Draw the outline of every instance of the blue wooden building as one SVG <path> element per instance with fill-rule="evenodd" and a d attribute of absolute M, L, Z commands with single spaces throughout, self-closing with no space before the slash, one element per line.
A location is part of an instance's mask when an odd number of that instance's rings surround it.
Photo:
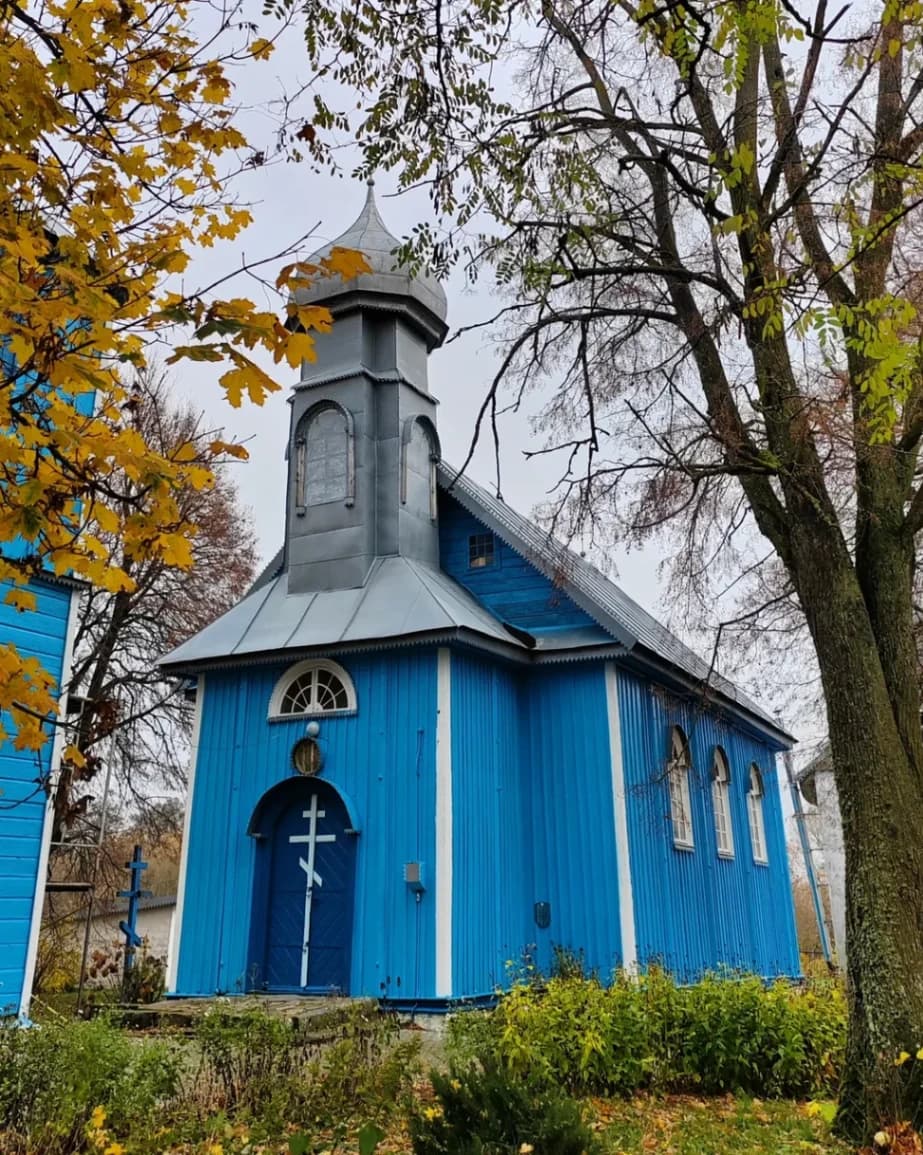
<path fill-rule="evenodd" d="M 0 1017 L 28 1015 L 42 913 L 52 823 L 49 796 L 53 768 L 57 768 L 64 739 L 62 730 L 56 730 L 50 741 L 39 752 L 16 750 L 11 739 L 0 745 Z M 14 645 L 21 655 L 37 657 L 61 688 L 67 684 L 79 597 L 78 583 L 50 578 L 31 581 L 28 588 L 36 598 L 36 610 L 20 612 L 2 600 L 9 587 L 0 582 L 0 643 Z M 9 719 L 2 718 L 6 731 L 11 731 Z"/>
<path fill-rule="evenodd" d="M 64 731 L 58 728 L 40 752 L 17 750 L 12 739 L 0 743 L 0 1018 L 28 1016 L 43 907 L 52 821 L 50 794 L 64 744 Z M 49 574 L 31 580 L 25 588 L 35 597 L 35 610 L 19 611 L 4 601 L 12 586 L 0 581 L 0 644 L 15 646 L 21 656 L 38 658 L 44 670 L 53 677 L 61 693 L 61 715 L 64 710 L 82 582 Z M 13 382 L 17 376 L 16 362 L 0 337 L 0 379 Z M 8 559 L 21 558 L 28 548 L 22 539 L 0 543 L 0 555 Z M 92 412 L 93 396 L 87 393 L 74 401 L 80 413 Z M 10 719 L 0 713 L 0 721 L 8 735 L 14 730 Z"/>
<path fill-rule="evenodd" d="M 329 306 L 337 320 L 291 394 L 284 546 L 237 606 L 163 660 L 166 669 L 198 680 L 195 735 L 170 989 L 180 995 L 273 991 L 338 991 L 427 1008 L 490 995 L 525 958 L 547 969 L 556 947 L 573 952 L 602 975 L 659 961 L 685 979 L 721 965 L 772 975 L 797 975 L 799 966 L 775 756 L 789 739 L 759 707 L 721 678 L 705 689 L 708 666 L 588 563 L 549 539 L 535 524 L 442 461 L 426 357 L 445 337 L 446 298 L 435 280 L 394 267 L 395 240 L 384 226 L 370 194 L 360 219 L 336 243 L 365 252 L 373 271 L 347 283 L 318 283 L 301 295 Z"/>

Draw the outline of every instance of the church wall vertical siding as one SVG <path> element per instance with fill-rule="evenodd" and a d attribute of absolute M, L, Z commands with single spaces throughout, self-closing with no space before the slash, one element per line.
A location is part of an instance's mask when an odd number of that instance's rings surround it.
<path fill-rule="evenodd" d="M 774 755 L 762 742 L 729 723 L 619 668 L 618 675 L 638 953 L 641 965 L 659 962 L 682 979 L 693 979 L 717 964 L 767 975 L 797 975 L 800 971 L 779 787 Z M 669 730 L 674 723 L 683 727 L 689 739 L 692 761 L 690 776 L 694 850 L 678 850 L 673 845 L 666 766 Z M 723 746 L 730 765 L 734 858 L 718 858 L 711 790 L 711 766 L 715 744 Z M 769 865 L 753 862 L 746 801 L 750 763 L 758 763 L 764 778 L 764 815 Z"/>
<path fill-rule="evenodd" d="M 545 667 L 530 674 L 527 681 L 528 721 L 528 757 L 524 784 L 530 800 L 533 833 L 534 901 L 550 901 L 550 927 L 542 930 L 533 923 L 531 931 L 539 967 L 548 970 L 555 946 L 583 954 L 585 964 L 606 980 L 621 963 L 615 831 L 604 666 L 602 662 Z"/>
<path fill-rule="evenodd" d="M 18 1012 L 23 989 L 46 810 L 46 794 L 36 786 L 36 777 L 49 772 L 53 743 L 49 741 L 39 752 L 14 750 L 12 740 L 0 744 L 0 1017 Z M 60 685 L 71 597 L 76 596 L 69 587 L 35 580 L 27 588 L 36 598 L 36 610 L 20 612 L 2 601 L 10 586 L 0 582 L 0 642 L 14 644 L 22 655 L 36 657 Z M 8 733 L 14 730 L 9 718 L 0 715 L 0 719 Z"/>
<path fill-rule="evenodd" d="M 324 758 L 323 776 L 344 795 L 358 829 L 351 993 L 407 1000 L 432 997 L 434 984 L 433 893 L 429 889 L 418 904 L 403 880 L 403 863 L 422 860 L 431 874 L 435 848 L 433 827 L 435 738 L 436 656 L 432 649 L 411 649 L 389 654 L 351 656 L 342 661 L 357 687 L 357 714 L 321 719 L 319 740 Z M 190 823 L 188 873 L 176 991 L 181 994 L 234 993 L 246 989 L 255 849 L 245 830 L 257 802 L 270 787 L 292 776 L 290 749 L 305 732 L 306 719 L 269 723 L 266 718 L 270 694 L 289 663 L 208 673 Z"/>
<path fill-rule="evenodd" d="M 442 569 L 470 592 L 499 619 L 538 634 L 555 629 L 595 625 L 594 621 L 535 567 L 498 538 L 494 537 L 494 565 L 482 568 L 471 568 L 469 561 L 469 536 L 490 532 L 449 495 L 439 493 L 440 564 Z"/>
<path fill-rule="evenodd" d="M 480 658 L 458 651 L 452 653 L 453 781 L 454 886 L 453 891 L 453 989 L 457 999 L 489 994 L 508 981 L 511 971 L 508 962 L 520 960 L 529 940 L 531 905 L 531 865 L 521 767 L 520 675 L 517 671 L 486 656 Z"/>

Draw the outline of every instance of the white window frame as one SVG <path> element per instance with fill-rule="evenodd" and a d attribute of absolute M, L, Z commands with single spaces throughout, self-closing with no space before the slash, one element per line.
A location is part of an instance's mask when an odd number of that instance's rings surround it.
<path fill-rule="evenodd" d="M 721 746 L 715 746 L 712 771 L 712 794 L 717 852 L 718 857 L 732 859 L 735 855 L 734 839 L 730 793 L 731 776 L 727 755 Z"/>
<path fill-rule="evenodd" d="M 690 761 L 688 741 L 682 727 L 672 726 L 670 733 L 670 749 L 668 771 L 670 810 L 674 848 L 682 850 L 694 850 L 694 833 L 689 780 L 690 770 Z"/>
<path fill-rule="evenodd" d="M 747 801 L 751 844 L 754 862 L 760 865 L 768 865 L 768 851 L 766 841 L 763 800 L 764 800 L 764 788 L 762 772 L 756 762 L 750 765 Z"/>
<path fill-rule="evenodd" d="M 270 701 L 268 715 L 269 721 L 285 721 L 301 719 L 308 717 L 331 717 L 355 713 L 357 709 L 357 701 L 355 688 L 351 678 L 344 668 L 337 663 L 326 659 L 310 659 L 298 663 L 288 668 L 276 683 Z M 316 675 L 312 683 L 312 701 L 307 710 L 297 713 L 282 713 L 282 703 L 287 692 L 293 683 L 308 673 L 315 673 L 324 670 L 335 675 L 340 681 L 345 689 L 348 701 L 347 706 L 336 709 L 324 709 L 317 701 L 317 686 Z"/>

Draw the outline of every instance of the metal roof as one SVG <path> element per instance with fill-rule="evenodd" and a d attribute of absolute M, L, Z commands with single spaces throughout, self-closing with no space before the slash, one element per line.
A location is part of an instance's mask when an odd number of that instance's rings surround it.
<path fill-rule="evenodd" d="M 728 680 L 710 668 L 708 664 L 595 567 L 559 542 L 547 532 L 475 482 L 446 463 L 438 465 L 439 483 L 469 512 L 513 549 L 568 593 L 576 604 L 630 651 L 642 647 L 698 682 L 707 683 L 731 703 L 744 709 L 778 733 L 790 737 L 766 711 Z"/>
<path fill-rule="evenodd" d="M 309 260 L 316 261 L 329 255 L 334 247 L 358 251 L 364 255 L 371 271 L 346 282 L 336 278 L 319 277 L 296 292 L 298 303 L 329 303 L 342 294 L 349 292 L 378 293 L 413 298 L 432 312 L 443 323 L 447 314 L 447 301 L 445 292 L 437 279 L 425 269 L 412 273 L 396 261 L 395 252 L 400 246 L 399 240 L 391 234 L 381 217 L 374 199 L 373 185 L 370 181 L 365 204 L 357 220 L 340 236 L 316 252 Z"/>
<path fill-rule="evenodd" d="M 158 896 L 141 897 L 137 901 L 137 908 L 139 912 L 168 908 L 176 905 L 177 899 L 176 895 Z M 129 901 L 125 899 L 105 905 L 95 907 L 92 914 L 92 918 L 108 917 L 127 914 Z M 74 918 L 84 918 L 83 914 L 76 912 Z"/>
<path fill-rule="evenodd" d="M 402 556 L 377 557 L 361 588 L 289 594 L 282 550 L 276 554 L 240 603 L 158 662 L 165 668 L 178 671 L 216 660 L 361 643 L 427 637 L 462 629 L 537 658 L 579 650 L 585 655 L 597 647 L 611 647 L 612 641 L 650 663 L 669 667 L 698 684 L 707 686 L 728 703 L 747 712 L 777 735 L 790 738 L 772 716 L 695 653 L 596 568 L 483 487 L 445 463 L 438 464 L 439 486 L 452 495 L 465 509 L 569 595 L 600 627 L 533 637 L 526 631 L 506 627 L 448 574 Z"/>
<path fill-rule="evenodd" d="M 463 629 L 525 651 L 528 647 L 478 603 L 475 598 L 445 574 L 419 562 L 398 555 L 375 559 L 365 584 L 359 588 L 288 594 L 286 573 L 261 578 L 239 604 L 159 661 L 162 667 L 180 669 L 221 658 L 254 655 L 259 653 L 295 651 Z"/>

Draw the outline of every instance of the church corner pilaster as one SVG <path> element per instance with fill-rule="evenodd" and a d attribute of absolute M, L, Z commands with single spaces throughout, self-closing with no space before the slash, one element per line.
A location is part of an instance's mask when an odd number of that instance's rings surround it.
<path fill-rule="evenodd" d="M 453 911 L 453 794 L 452 769 L 451 670 L 451 652 L 446 646 L 437 650 L 437 684 L 435 830 L 436 864 L 435 871 L 435 997 L 448 998 L 452 997 Z"/>
<path fill-rule="evenodd" d="M 177 899 L 172 921 L 167 961 L 166 992 L 172 994 L 176 992 L 187 879 L 192 811 L 206 686 L 206 675 L 202 672 L 197 679 L 196 692 L 190 748 L 190 758 L 177 889 Z"/>
<path fill-rule="evenodd" d="M 631 869 L 626 796 L 617 671 L 614 661 L 607 661 L 604 672 L 606 689 L 616 857 L 618 881 L 619 914 L 622 966 L 628 973 L 636 973 L 638 964 L 633 888 Z"/>

